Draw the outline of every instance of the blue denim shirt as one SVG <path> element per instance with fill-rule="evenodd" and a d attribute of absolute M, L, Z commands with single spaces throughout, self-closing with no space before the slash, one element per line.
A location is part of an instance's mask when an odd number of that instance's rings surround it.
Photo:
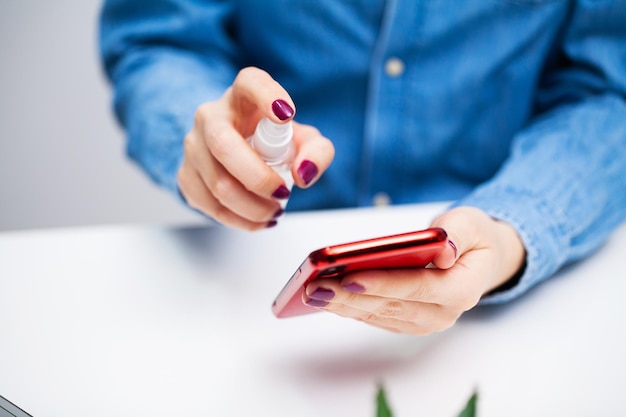
<path fill-rule="evenodd" d="M 440 0 L 262 0 L 107 0 L 101 14 L 101 50 L 106 71 L 115 89 L 114 108 L 128 135 L 128 153 L 160 184 L 177 194 L 176 172 L 182 161 L 182 140 L 191 127 L 197 105 L 218 98 L 243 66 L 254 65 L 266 70 L 289 91 L 297 106 L 296 120 L 315 126 L 336 145 L 336 159 L 314 188 L 294 191 L 287 207 L 291 210 L 368 206 L 382 193 L 396 204 L 444 200 L 477 207 L 493 216 L 511 223 L 518 231 L 527 249 L 527 267 L 517 286 L 487 298 L 482 302 L 502 302 L 517 296 L 570 262 L 585 256 L 601 244 L 626 215 L 626 1 L 600 0 Z"/>

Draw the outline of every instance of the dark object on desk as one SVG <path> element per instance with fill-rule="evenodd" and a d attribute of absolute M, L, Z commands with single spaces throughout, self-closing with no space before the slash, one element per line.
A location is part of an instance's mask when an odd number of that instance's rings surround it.
<path fill-rule="evenodd" d="M 0 395 L 0 417 L 33 417 L 6 399 Z"/>

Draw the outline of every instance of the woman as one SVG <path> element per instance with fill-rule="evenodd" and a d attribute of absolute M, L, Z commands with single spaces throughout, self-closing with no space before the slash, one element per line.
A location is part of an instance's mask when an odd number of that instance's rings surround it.
<path fill-rule="evenodd" d="M 128 152 L 153 179 L 199 211 L 224 225 L 253 231 L 275 225 L 282 212 L 279 200 L 289 197 L 289 210 L 361 206 L 383 201 L 399 204 L 441 200 L 456 202 L 431 225 L 445 228 L 451 243 L 434 262 L 439 269 L 364 272 L 347 276 L 342 282 L 322 281 L 308 287 L 306 303 L 400 333 L 425 334 L 450 327 L 463 312 L 480 303 L 509 301 L 556 272 L 563 265 L 591 254 L 624 219 L 626 212 L 626 1 L 496 0 L 466 2 L 378 0 L 326 1 L 280 1 L 106 0 L 101 17 L 101 47 L 105 67 L 115 89 L 115 110 L 128 135 Z M 296 151 L 292 172 L 297 188 L 289 194 L 282 179 L 254 153 L 245 141 L 263 115 L 280 124 L 293 120 Z"/>

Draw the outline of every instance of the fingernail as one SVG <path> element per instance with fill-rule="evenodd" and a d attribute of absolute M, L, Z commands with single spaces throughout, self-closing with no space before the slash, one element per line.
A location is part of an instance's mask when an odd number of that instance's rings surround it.
<path fill-rule="evenodd" d="M 267 223 L 266 228 L 271 228 L 277 225 L 277 221 L 276 220 L 272 220 Z"/>
<path fill-rule="evenodd" d="M 329 304 L 328 301 L 312 299 L 311 299 L 307 301 L 306 300 L 306 304 L 313 307 L 324 307 L 328 305 Z"/>
<path fill-rule="evenodd" d="M 285 211 L 283 208 L 279 208 L 274 214 L 272 219 L 275 219 L 283 215 Z"/>
<path fill-rule="evenodd" d="M 300 177 L 304 182 L 307 185 L 315 178 L 318 173 L 318 169 L 316 165 L 312 162 L 308 160 L 304 160 L 300 165 L 297 172 Z"/>
<path fill-rule="evenodd" d="M 312 293 L 308 295 L 311 299 L 328 301 L 329 300 L 333 299 L 335 295 L 335 292 L 329 289 L 321 288 L 316 288 Z"/>
<path fill-rule="evenodd" d="M 272 109 L 275 115 L 281 120 L 286 120 L 294 116 L 294 111 L 292 107 L 285 101 L 281 99 L 277 99 L 272 104 Z"/>
<path fill-rule="evenodd" d="M 349 292 L 356 293 L 361 293 L 365 292 L 365 288 L 359 284 L 355 283 L 352 283 L 342 286 L 343 289 Z"/>
<path fill-rule="evenodd" d="M 286 186 L 282 185 L 276 189 L 272 195 L 272 197 L 279 199 L 285 199 L 289 198 L 290 194 L 289 190 Z"/>
<path fill-rule="evenodd" d="M 448 241 L 449 245 L 454 249 L 455 260 L 458 254 L 458 251 L 456 245 L 450 240 Z"/>

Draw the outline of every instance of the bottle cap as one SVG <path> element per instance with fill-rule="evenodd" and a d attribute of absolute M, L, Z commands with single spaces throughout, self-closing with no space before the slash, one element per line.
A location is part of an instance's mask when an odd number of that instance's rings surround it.
<path fill-rule="evenodd" d="M 267 161 L 275 161 L 284 158 L 290 149 L 293 132 L 291 121 L 283 124 L 274 123 L 266 117 L 258 123 L 255 134 L 253 136 L 251 142 L 252 147 L 256 150 L 263 159 Z"/>

